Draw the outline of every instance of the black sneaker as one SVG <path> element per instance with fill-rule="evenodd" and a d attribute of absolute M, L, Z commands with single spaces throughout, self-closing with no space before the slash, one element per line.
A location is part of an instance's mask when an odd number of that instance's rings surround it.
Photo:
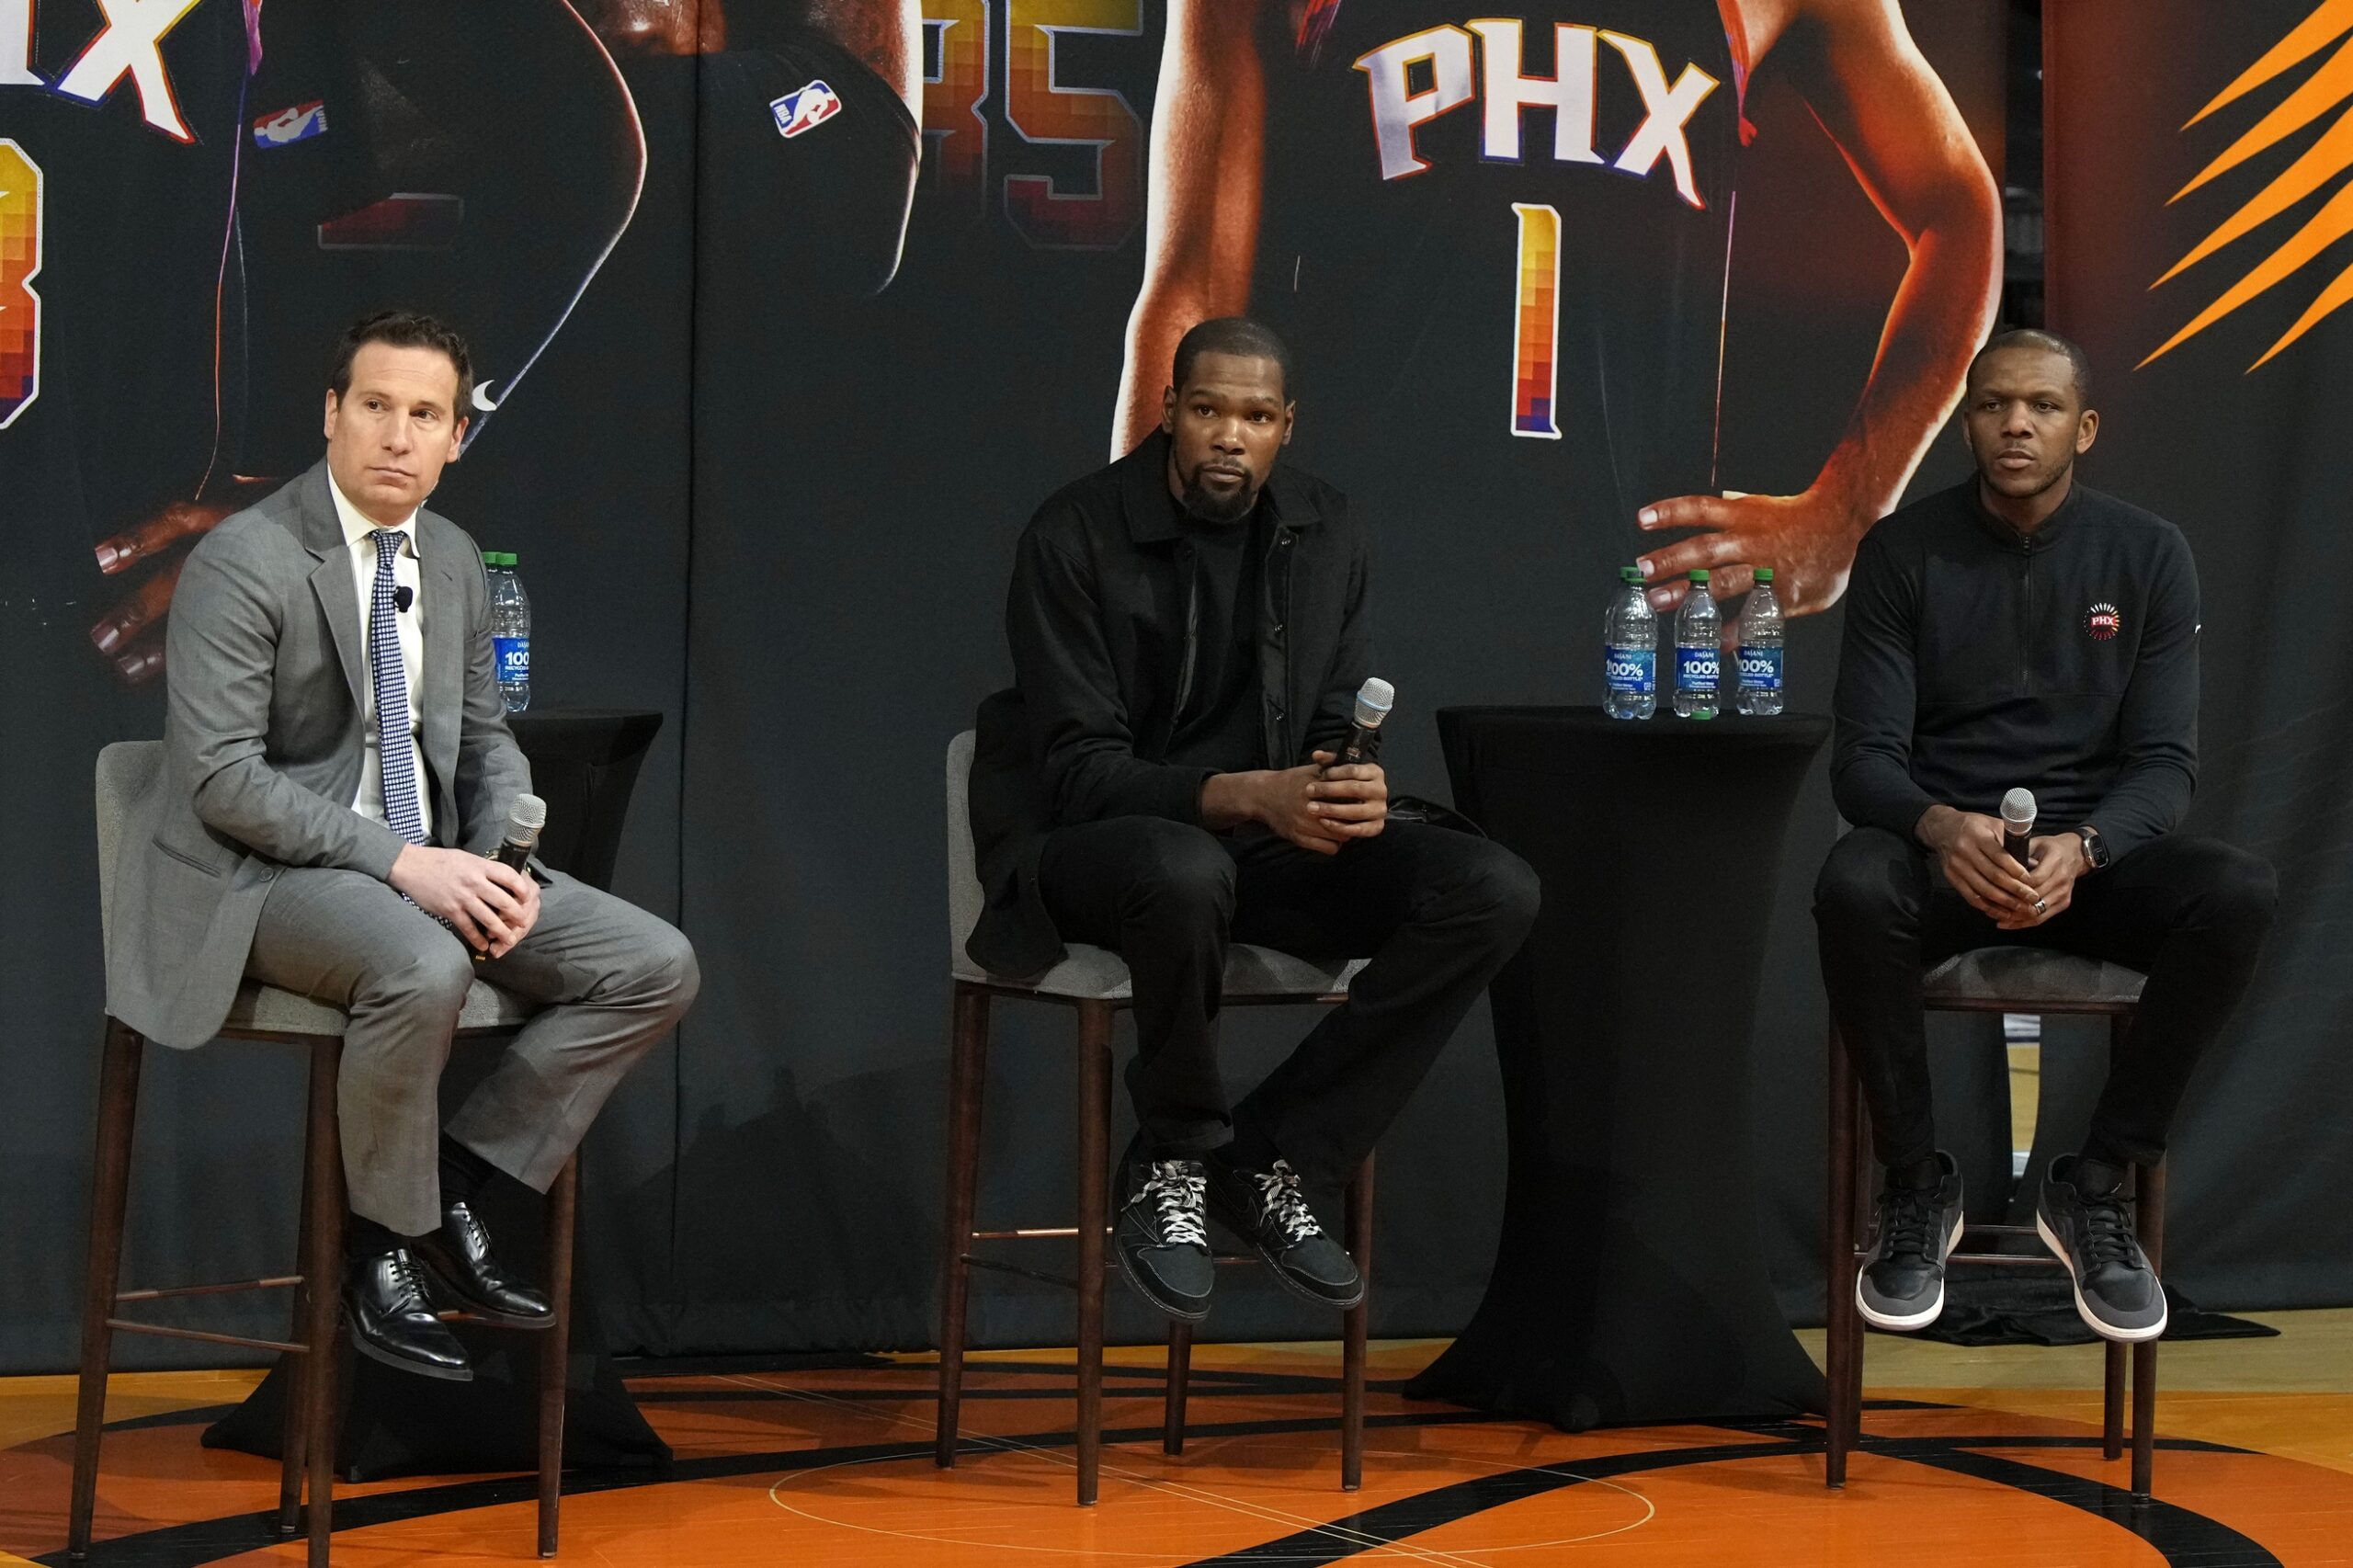
<path fill-rule="evenodd" d="M 1277 1159 L 1270 1170 L 1252 1170 L 1212 1158 L 1210 1163 L 1210 1204 L 1216 1218 L 1256 1251 L 1284 1286 L 1312 1303 L 1345 1310 L 1355 1308 L 1365 1299 L 1362 1277 L 1346 1250 L 1325 1233 L 1304 1200 L 1297 1174 L 1286 1161 Z"/>
<path fill-rule="evenodd" d="M 1870 1245 L 1856 1281 L 1856 1301 L 1866 1322 L 1881 1329 L 1909 1332 L 1935 1322 L 1944 1304 L 1945 1262 L 1958 1243 L 1963 1225 L 1962 1181 L 1953 1157 L 1940 1150 L 1937 1156 L 1943 1176 L 1936 1187 L 1923 1189 L 1887 1185 L 1873 1206 Z"/>
<path fill-rule="evenodd" d="M 2138 1242 L 2118 1182 L 2102 1190 L 2077 1185 L 2078 1161 L 2075 1155 L 2055 1159 L 2039 1192 L 2035 1227 L 2044 1242 L 2071 1272 L 2075 1307 L 2086 1324 L 2104 1338 L 2125 1342 L 2151 1341 L 2164 1333 L 2168 1314 L 2163 1289 Z"/>
<path fill-rule="evenodd" d="M 1160 1312 L 1183 1322 L 1199 1322 L 1208 1314 L 1214 1269 L 1203 1214 L 1206 1176 L 1202 1162 L 1191 1159 L 1124 1161 L 1121 1184 L 1128 1194 L 1114 1224 L 1113 1249 L 1123 1273 L 1134 1289 Z"/>

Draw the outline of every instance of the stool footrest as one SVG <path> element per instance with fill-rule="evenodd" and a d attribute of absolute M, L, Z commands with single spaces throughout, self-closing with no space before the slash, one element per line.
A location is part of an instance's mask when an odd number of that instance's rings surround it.
<path fill-rule="evenodd" d="M 967 1254 L 961 1259 L 965 1266 L 1021 1277 L 1072 1290 L 1079 1289 L 1077 1280 L 1072 1277 L 1053 1274 L 1033 1269 L 995 1259 L 986 1258 Z"/>
<path fill-rule="evenodd" d="M 114 1299 L 118 1305 L 139 1301 L 230 1293 L 269 1289 L 295 1288 L 302 1284 L 302 1276 L 295 1275 L 246 1281 L 150 1289 L 118 1293 Z"/>
<path fill-rule="evenodd" d="M 308 1354 L 309 1346 L 301 1343 L 220 1334 L 144 1323 L 121 1318 L 108 1318 L 107 1326 L 112 1330 L 279 1352 L 283 1354 Z"/>

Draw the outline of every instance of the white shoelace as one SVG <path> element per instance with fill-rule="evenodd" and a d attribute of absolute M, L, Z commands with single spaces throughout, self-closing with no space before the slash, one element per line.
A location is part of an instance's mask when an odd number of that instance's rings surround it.
<path fill-rule="evenodd" d="M 1321 1227 L 1301 1194 L 1299 1175 L 1285 1161 L 1278 1160 L 1269 1172 L 1251 1173 L 1259 1188 L 1263 1215 L 1281 1227 L 1288 1242 L 1295 1244 L 1322 1235 Z"/>
<path fill-rule="evenodd" d="M 1206 1176 L 1188 1172 L 1183 1161 L 1154 1162 L 1150 1167 L 1152 1174 L 1141 1188 L 1138 1196 L 1155 1203 L 1164 1244 L 1209 1244 L 1204 1221 Z"/>

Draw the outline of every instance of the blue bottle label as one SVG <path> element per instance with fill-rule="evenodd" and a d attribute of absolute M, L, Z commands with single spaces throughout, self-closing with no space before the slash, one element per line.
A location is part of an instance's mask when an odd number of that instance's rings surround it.
<path fill-rule="evenodd" d="M 1712 649 L 1677 647 L 1677 683 L 1678 690 L 1713 694 L 1717 690 L 1720 678 L 1720 661 L 1718 653 Z"/>
<path fill-rule="evenodd" d="M 1780 647 L 1756 647 L 1742 646 L 1738 657 L 1739 679 L 1741 687 L 1747 689 L 1779 691 L 1782 685 L 1784 649 Z"/>
<path fill-rule="evenodd" d="M 501 637 L 494 638 L 495 665 L 498 680 L 503 683 L 523 682 L 530 679 L 529 641 L 529 637 Z"/>
<path fill-rule="evenodd" d="M 1605 681 L 1611 692 L 1636 695 L 1650 695 L 1655 690 L 1655 650 L 1628 646 L 1611 646 L 1605 650 Z"/>

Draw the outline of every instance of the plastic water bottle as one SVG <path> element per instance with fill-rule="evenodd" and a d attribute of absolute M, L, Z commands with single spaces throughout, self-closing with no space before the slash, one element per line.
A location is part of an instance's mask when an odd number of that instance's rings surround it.
<path fill-rule="evenodd" d="M 1708 589 L 1709 573 L 1703 569 L 1689 573 L 1690 588 L 1676 618 L 1677 659 L 1674 706 L 1678 717 L 1710 720 L 1717 716 L 1720 681 L 1720 613 Z"/>
<path fill-rule="evenodd" d="M 1770 716 L 1781 713 L 1784 700 L 1784 624 L 1782 613 L 1771 587 L 1773 571 L 1761 567 L 1755 572 L 1755 586 L 1744 608 L 1739 626 L 1737 712 L 1748 716 Z"/>
<path fill-rule="evenodd" d="M 1606 613 L 1604 629 L 1606 691 L 1604 711 L 1611 718 L 1648 720 L 1656 710 L 1656 669 L 1657 616 L 1648 603 L 1638 567 L 1620 568 L 1621 588 L 1613 597 Z"/>
<path fill-rule="evenodd" d="M 506 710 L 510 713 L 525 711 L 530 702 L 530 611 L 528 598 L 515 570 L 518 557 L 510 552 L 484 554 L 491 596 L 491 614 L 495 671 Z"/>

